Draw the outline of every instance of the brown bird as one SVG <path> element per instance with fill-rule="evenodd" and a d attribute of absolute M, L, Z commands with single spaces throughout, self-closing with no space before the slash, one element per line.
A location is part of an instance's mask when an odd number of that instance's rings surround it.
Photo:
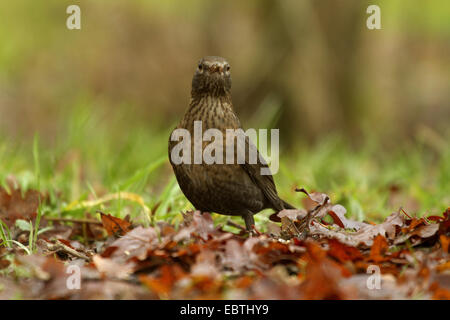
<path fill-rule="evenodd" d="M 254 225 L 253 215 L 268 207 L 280 211 L 284 209 L 293 209 L 294 207 L 279 198 L 272 175 L 261 175 L 261 168 L 268 166 L 248 137 L 245 138 L 245 147 L 247 151 L 251 146 L 257 152 L 259 160 L 255 165 L 248 158 L 248 152 L 244 163 L 239 165 L 236 161 L 232 164 L 205 163 L 197 164 L 175 163 L 171 156 L 173 148 L 179 141 L 173 141 L 172 134 L 169 143 L 169 158 L 181 190 L 190 202 L 199 210 L 203 212 L 213 212 L 225 215 L 239 215 L 243 217 L 247 230 L 251 231 Z M 202 121 L 202 130 L 217 129 L 223 133 L 223 144 L 225 144 L 226 129 L 237 129 L 241 128 L 240 122 L 233 109 L 231 94 L 231 84 L 230 65 L 224 58 L 211 56 L 202 58 L 199 62 L 192 81 L 191 100 L 187 111 L 176 129 L 186 129 L 194 137 L 194 121 Z M 190 147 L 192 156 L 194 151 L 194 138 L 192 138 Z M 208 143 L 202 142 L 201 146 L 203 151 Z M 227 158 L 224 150 L 223 159 Z"/>

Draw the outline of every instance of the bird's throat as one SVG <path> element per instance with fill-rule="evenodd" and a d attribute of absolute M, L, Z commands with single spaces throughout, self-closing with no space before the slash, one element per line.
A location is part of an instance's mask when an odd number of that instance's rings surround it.
<path fill-rule="evenodd" d="M 194 121 L 202 121 L 203 130 L 212 129 L 217 129 L 221 130 L 230 129 L 236 129 L 240 127 L 239 121 L 233 110 L 231 98 L 230 96 L 221 96 L 219 97 L 211 95 L 203 95 L 191 99 L 190 106 L 182 122 L 181 126 L 191 131 L 193 128 Z"/>

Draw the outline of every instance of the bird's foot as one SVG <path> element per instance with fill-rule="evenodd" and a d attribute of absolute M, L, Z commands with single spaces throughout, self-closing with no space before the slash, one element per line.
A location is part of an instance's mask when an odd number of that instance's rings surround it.
<path fill-rule="evenodd" d="M 255 225 L 254 224 L 251 226 L 251 230 L 248 232 L 250 232 L 250 236 L 254 235 L 259 236 L 263 234 L 257 230 Z"/>

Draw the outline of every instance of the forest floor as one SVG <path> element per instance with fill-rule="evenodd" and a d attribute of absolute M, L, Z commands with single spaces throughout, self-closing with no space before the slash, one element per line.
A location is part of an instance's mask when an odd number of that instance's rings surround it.
<path fill-rule="evenodd" d="M 64 138 L 49 145 L 36 137 L 32 143 L 15 143 L 0 137 L 0 299 L 450 299 L 450 213 L 449 209 L 450 153 L 447 147 L 435 141 L 422 140 L 399 148 L 393 152 L 380 152 L 380 145 L 370 141 L 356 151 L 340 139 L 331 137 L 314 146 L 301 145 L 298 152 L 281 155 L 280 172 L 274 177 L 281 197 L 300 208 L 276 213 L 265 211 L 256 215 L 256 229 L 252 238 L 245 232 L 241 218 L 196 212 L 180 191 L 167 160 L 167 132 L 156 132 L 138 127 L 126 134 L 99 126 L 81 114 L 73 117 Z"/>

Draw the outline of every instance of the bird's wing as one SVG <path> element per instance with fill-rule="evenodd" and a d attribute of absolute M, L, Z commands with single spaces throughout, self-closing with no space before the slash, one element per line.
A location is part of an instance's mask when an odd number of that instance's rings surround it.
<path fill-rule="evenodd" d="M 268 164 L 265 160 L 260 154 L 257 148 L 249 138 L 248 136 L 245 136 L 245 156 L 245 163 L 241 165 L 255 184 L 260 188 L 270 204 L 274 209 L 279 211 L 283 209 L 284 207 L 283 201 L 279 198 L 273 178 L 271 174 L 265 175 L 261 174 L 261 168 L 268 168 L 265 170 L 269 170 Z M 250 162 L 249 153 L 251 151 L 255 152 L 257 156 L 256 159 L 256 163 Z M 240 148 L 238 143 L 238 152 Z"/>

